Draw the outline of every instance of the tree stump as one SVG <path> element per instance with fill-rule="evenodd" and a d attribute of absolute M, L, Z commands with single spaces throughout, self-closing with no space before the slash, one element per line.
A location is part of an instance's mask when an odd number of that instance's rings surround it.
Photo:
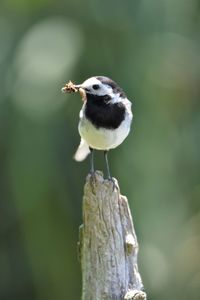
<path fill-rule="evenodd" d="M 104 179 L 101 172 L 97 171 L 94 176 L 88 175 L 84 189 L 83 204 L 83 223 L 80 227 L 79 246 L 79 256 L 81 261 L 82 277 L 82 300 L 128 300 L 132 299 L 136 300 L 145 300 L 146 296 L 138 269 L 137 263 L 138 245 L 131 215 L 127 199 L 125 196 L 120 195 L 120 191 L 116 179 L 115 181 L 118 188 L 113 189 L 113 182 Z"/>

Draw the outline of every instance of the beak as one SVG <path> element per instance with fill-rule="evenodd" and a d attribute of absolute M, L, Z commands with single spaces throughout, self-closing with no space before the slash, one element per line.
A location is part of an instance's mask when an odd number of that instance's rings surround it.
<path fill-rule="evenodd" d="M 81 84 L 79 85 L 74 85 L 74 87 L 78 90 L 81 88 L 83 88 Z"/>

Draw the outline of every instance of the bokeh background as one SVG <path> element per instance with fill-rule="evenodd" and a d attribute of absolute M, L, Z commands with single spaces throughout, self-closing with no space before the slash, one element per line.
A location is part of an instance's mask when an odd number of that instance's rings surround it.
<path fill-rule="evenodd" d="M 81 101 L 78 95 L 63 95 L 60 91 L 64 83 L 69 80 L 79 83 L 94 75 L 103 75 L 111 77 L 121 85 L 133 103 L 134 122 L 131 134 L 124 144 L 110 154 L 112 174 L 119 180 L 122 193 L 127 196 L 131 207 L 140 246 L 139 267 L 149 299 L 199 300 L 200 288 L 200 17 L 200 2 L 196 0 L 124 0 L 75 0 L 71 1 L 31 0 L 1 0 L 0 5 L 0 300 L 26 299 L 33 300 L 80 299 L 81 289 L 80 265 L 77 260 L 76 247 L 78 236 L 78 227 L 81 223 L 81 207 L 84 181 L 88 170 L 88 161 L 77 163 L 71 158 L 79 142 L 77 126 Z M 105 169 L 101 152 L 96 155 L 96 169 Z"/>

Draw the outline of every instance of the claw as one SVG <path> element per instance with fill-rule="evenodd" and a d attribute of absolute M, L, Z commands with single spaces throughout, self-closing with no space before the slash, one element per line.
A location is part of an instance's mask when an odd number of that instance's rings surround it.
<path fill-rule="evenodd" d="M 116 182 L 116 180 L 112 177 L 108 178 L 108 179 L 111 183 L 112 181 L 113 189 L 113 193 L 115 189 L 118 190 L 119 188 Z"/>

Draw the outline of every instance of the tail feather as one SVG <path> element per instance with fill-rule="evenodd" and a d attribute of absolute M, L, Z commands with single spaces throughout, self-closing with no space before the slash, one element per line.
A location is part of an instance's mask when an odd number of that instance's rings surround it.
<path fill-rule="evenodd" d="M 86 140 L 81 139 L 80 144 L 76 152 L 75 151 L 74 159 L 77 161 L 82 161 L 89 155 L 90 151 L 88 144 L 84 141 Z"/>

